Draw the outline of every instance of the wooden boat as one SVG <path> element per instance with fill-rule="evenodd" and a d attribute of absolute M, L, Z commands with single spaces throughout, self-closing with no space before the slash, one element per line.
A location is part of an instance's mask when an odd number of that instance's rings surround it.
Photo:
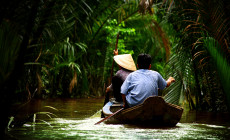
<path fill-rule="evenodd" d="M 105 122 L 106 123 L 119 124 L 132 124 L 154 126 L 175 126 L 180 120 L 183 112 L 183 108 L 174 104 L 166 103 L 162 97 L 158 96 L 153 96 L 155 97 L 150 97 L 145 100 L 142 104 L 126 109 L 123 110 L 116 114 Z M 108 116 L 112 114 L 118 110 L 122 108 L 123 104 L 113 101 L 109 101 L 103 108 L 102 110 L 105 116 Z"/>

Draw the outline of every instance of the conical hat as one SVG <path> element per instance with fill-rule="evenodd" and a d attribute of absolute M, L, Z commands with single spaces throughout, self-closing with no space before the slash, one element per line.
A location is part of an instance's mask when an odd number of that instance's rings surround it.
<path fill-rule="evenodd" d="M 128 70 L 135 71 L 136 70 L 136 66 L 132 57 L 130 54 L 121 54 L 123 55 L 118 55 L 114 56 L 114 59 L 117 64 L 124 68 Z"/>

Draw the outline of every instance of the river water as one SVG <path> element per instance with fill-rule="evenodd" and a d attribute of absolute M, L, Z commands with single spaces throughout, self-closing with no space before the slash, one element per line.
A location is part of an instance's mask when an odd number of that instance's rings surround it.
<path fill-rule="evenodd" d="M 159 128 L 149 128 L 132 125 L 110 125 L 102 123 L 98 125 L 93 125 L 100 120 L 100 111 L 103 103 L 103 99 L 96 99 L 90 98 L 88 99 L 60 99 L 38 100 L 34 101 L 27 105 L 23 107 L 19 115 L 21 119 L 24 116 L 32 114 L 36 114 L 36 118 L 29 119 L 23 126 L 16 126 L 8 129 L 8 134 L 17 139 L 24 140 L 35 140 L 42 139 L 40 140 L 53 139 L 122 139 L 176 139 L 230 139 L 230 114 L 221 114 L 202 112 L 188 111 L 184 111 L 181 121 L 174 127 L 166 128 L 167 127 Z M 15 117 L 15 122 L 17 119 Z"/>

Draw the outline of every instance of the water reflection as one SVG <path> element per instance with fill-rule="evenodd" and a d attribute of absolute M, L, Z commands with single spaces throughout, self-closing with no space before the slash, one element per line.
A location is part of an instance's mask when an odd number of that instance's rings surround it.
<path fill-rule="evenodd" d="M 205 113 L 199 116 L 195 112 L 185 113 L 180 123 L 178 123 L 176 127 L 166 128 L 149 128 L 132 125 L 110 125 L 102 123 L 99 125 L 93 125 L 100 120 L 100 110 L 103 99 L 85 99 L 83 100 L 64 100 L 66 101 L 59 100 L 47 101 L 43 101 L 40 105 L 46 106 L 49 105 L 59 109 L 59 111 L 55 112 L 59 118 L 54 118 L 50 119 L 45 117 L 38 118 L 45 121 L 37 121 L 34 125 L 31 121 L 20 127 L 13 128 L 8 132 L 12 135 L 17 138 L 25 140 L 30 139 L 230 139 L 230 130 L 229 119 L 228 123 L 224 123 L 228 117 L 223 115 L 223 121 L 221 122 L 220 116 L 212 118 L 216 121 L 217 120 L 220 122 L 214 122 L 209 117 L 213 117 L 208 113 L 206 113 L 206 123 L 202 118 L 204 119 Z M 203 121 L 204 123 L 200 123 Z"/>

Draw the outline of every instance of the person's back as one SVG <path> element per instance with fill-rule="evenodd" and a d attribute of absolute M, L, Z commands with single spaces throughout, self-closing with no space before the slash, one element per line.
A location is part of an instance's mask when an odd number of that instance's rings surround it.
<path fill-rule="evenodd" d="M 155 71 L 149 70 L 151 67 L 151 56 L 147 54 L 140 54 L 138 57 L 137 66 L 140 69 L 130 74 L 126 79 L 121 88 L 121 92 L 123 95 L 123 100 L 124 104 L 126 101 L 129 107 L 131 107 L 137 105 L 141 103 L 147 98 L 151 96 L 157 96 L 158 94 L 158 89 L 164 89 L 167 85 L 171 84 L 172 80 L 175 80 L 170 78 L 170 84 L 169 81 L 165 81 L 159 73 Z"/>
<path fill-rule="evenodd" d="M 122 97 L 120 93 L 120 90 L 123 83 L 127 77 L 132 71 L 124 69 L 125 68 L 121 68 L 112 79 L 112 83 L 113 93 L 114 97 L 117 102 L 121 102 L 122 101 Z"/>
<path fill-rule="evenodd" d="M 163 89 L 165 88 L 167 84 L 165 81 L 158 72 L 145 69 L 141 69 L 131 73 L 126 82 L 123 86 L 121 93 L 127 93 L 126 95 L 126 99 L 128 104 L 130 107 L 133 106 L 137 105 L 141 103 L 147 98 L 151 96 L 157 96 L 158 94 L 158 88 Z M 125 88 L 126 87 L 128 88 Z"/>

